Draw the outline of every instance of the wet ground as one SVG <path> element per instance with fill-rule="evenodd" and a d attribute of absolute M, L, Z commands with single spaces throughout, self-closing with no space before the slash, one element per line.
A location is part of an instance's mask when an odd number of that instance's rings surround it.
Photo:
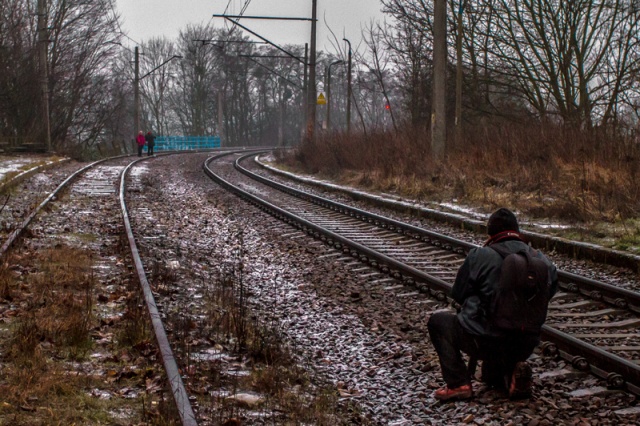
<path fill-rule="evenodd" d="M 531 361 L 534 368 L 534 398 L 514 403 L 475 382 L 476 399 L 466 402 L 440 404 L 432 398 L 433 391 L 442 385 L 438 362 L 426 331 L 426 322 L 433 311 L 450 307 L 435 301 L 416 301 L 408 295 L 413 291 L 349 258 L 279 222 L 212 183 L 201 171 L 206 154 L 186 154 L 152 159 L 133 169 L 127 203 L 147 272 L 169 332 L 177 341 L 175 350 L 183 364 L 187 387 L 198 394 L 196 409 L 202 424 L 221 424 L 229 412 L 246 424 L 286 424 L 287 414 L 249 405 L 222 413 L 213 405 L 233 394 L 235 389 L 221 387 L 221 380 L 211 374 L 214 363 L 240 375 L 248 374 L 253 366 L 232 355 L 233 341 L 203 337 L 211 319 L 213 286 L 226 271 L 242 278 L 245 299 L 255 314 L 254 320 L 277 330 L 291 350 L 299 366 L 306 370 L 316 385 L 305 390 L 310 393 L 329 385 L 344 409 L 336 410 L 334 421 L 317 424 L 436 425 L 466 424 L 489 425 L 595 425 L 638 424 L 637 398 L 621 392 L 607 389 L 602 381 L 574 371 L 562 361 L 535 354 Z M 102 294 L 110 298 L 110 270 L 121 271 L 122 264 L 102 263 L 100 269 Z M 104 211 L 105 233 L 119 221 L 117 207 Z M 39 224 L 37 234 L 57 233 L 60 225 Z M 468 240 L 481 241 L 483 236 L 467 234 Z M 82 221 L 82 211 L 77 210 L 73 220 Z M 605 269 L 596 272 L 605 276 L 613 272 Z M 195 368 L 197 359 L 205 369 Z M 78 238 L 73 244 L 84 244 Z"/>
<path fill-rule="evenodd" d="M 146 242 L 146 250 L 162 262 L 179 262 L 179 286 L 173 299 L 192 297 L 192 306 L 198 303 L 192 295 L 206 291 L 197 284 L 210 280 L 219 264 L 236 262 L 241 252 L 247 294 L 251 304 L 263 321 L 277 325 L 294 349 L 301 365 L 334 384 L 340 397 L 357 405 L 362 413 L 362 420 L 375 424 L 556 424 L 634 424 L 637 415 L 622 410 L 636 406 L 635 398 L 624 393 L 607 390 L 599 380 L 562 371 L 568 366 L 562 361 L 535 355 L 531 361 L 535 372 L 534 399 L 514 403 L 476 383 L 477 397 L 471 402 L 440 404 L 433 399 L 432 392 L 442 385 L 437 359 L 427 336 L 426 323 L 433 310 L 449 308 L 436 302 L 415 302 L 401 284 L 377 276 L 375 272 L 262 213 L 213 184 L 200 172 L 203 155 L 153 160 L 148 166 L 149 189 L 136 196 L 133 204 L 150 212 L 135 216 L 136 227 Z M 580 388 L 583 393 L 570 393 Z"/>

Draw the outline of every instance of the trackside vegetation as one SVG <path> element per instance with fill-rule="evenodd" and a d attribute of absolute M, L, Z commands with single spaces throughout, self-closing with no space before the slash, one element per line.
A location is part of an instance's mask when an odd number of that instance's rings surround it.
<path fill-rule="evenodd" d="M 392 193 L 428 203 L 456 203 L 476 208 L 480 212 L 488 213 L 503 205 L 524 215 L 532 221 L 549 221 L 567 225 L 561 228 L 544 230 L 569 237 L 593 241 L 611 247 L 635 251 L 640 242 L 640 188 L 637 184 L 640 171 L 640 144 L 633 138 L 595 130 L 588 132 L 550 125 L 536 125 L 501 124 L 481 126 L 466 130 L 464 140 L 456 144 L 451 141 L 446 157 L 441 161 L 434 160 L 430 152 L 429 135 L 409 132 L 356 135 L 334 134 L 318 137 L 314 143 L 308 141 L 283 156 L 281 163 L 289 169 L 315 174 L 372 190 Z"/>

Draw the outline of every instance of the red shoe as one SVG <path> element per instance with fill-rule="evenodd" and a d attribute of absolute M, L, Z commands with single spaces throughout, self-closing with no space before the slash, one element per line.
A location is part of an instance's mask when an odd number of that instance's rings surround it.
<path fill-rule="evenodd" d="M 434 395 L 435 399 L 442 401 L 455 400 L 462 400 L 469 399 L 473 397 L 473 393 L 472 386 L 469 384 L 455 388 L 451 389 L 449 387 L 445 387 L 437 390 Z"/>
<path fill-rule="evenodd" d="M 518 362 L 515 367 L 511 380 L 509 391 L 509 397 L 513 400 L 530 398 L 532 393 L 531 386 L 532 388 L 532 368 L 525 362 Z"/>

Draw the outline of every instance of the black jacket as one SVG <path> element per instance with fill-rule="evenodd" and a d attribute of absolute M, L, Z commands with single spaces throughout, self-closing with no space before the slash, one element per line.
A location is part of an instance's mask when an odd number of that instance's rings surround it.
<path fill-rule="evenodd" d="M 452 297 L 461 307 L 458 318 L 462 326 L 468 333 L 479 336 L 496 337 L 502 337 L 498 332 L 490 330 L 488 326 L 488 311 L 492 297 L 500 277 L 500 270 L 503 259 L 496 251 L 488 247 L 479 247 L 471 250 L 458 272 L 452 291 Z M 510 239 L 493 244 L 505 247 L 511 252 L 517 252 L 528 245 L 519 239 Z M 539 250 L 537 256 L 547 263 L 552 282 L 551 295 L 555 294 L 557 287 L 557 269 Z"/>

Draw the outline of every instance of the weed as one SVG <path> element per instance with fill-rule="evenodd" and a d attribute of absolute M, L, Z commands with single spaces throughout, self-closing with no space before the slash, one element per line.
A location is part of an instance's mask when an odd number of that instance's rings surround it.
<path fill-rule="evenodd" d="M 128 292 L 126 300 L 126 309 L 122 317 L 122 322 L 123 326 L 116 336 L 116 340 L 117 344 L 124 348 L 135 347 L 151 339 L 150 331 L 148 327 L 148 316 L 145 303 L 137 284 L 134 280 L 130 280 Z"/>
<path fill-rule="evenodd" d="M 276 325 L 262 322 L 249 306 L 247 276 L 245 271 L 246 253 L 243 230 L 231 230 L 225 245 L 232 248 L 234 256 L 213 271 L 210 282 L 203 280 L 206 289 L 203 296 L 205 312 L 196 320 L 187 312 L 174 312 L 167 322 L 181 345 L 175 353 L 182 358 L 181 365 L 188 371 L 199 372 L 189 382 L 196 395 L 201 412 L 206 412 L 219 424 L 234 424 L 232 419 L 248 415 L 257 415 L 279 424 L 341 424 L 336 420 L 338 411 L 337 394 L 331 385 L 324 389 L 314 387 L 306 370 L 298 366 Z M 204 361 L 194 353 L 196 343 L 203 342 L 215 342 L 214 348 L 206 347 L 209 351 Z M 232 398 L 240 394 L 248 394 L 257 398 L 257 402 L 252 403 Z M 209 393 L 199 387 L 199 377 L 207 377 Z"/>
<path fill-rule="evenodd" d="M 466 142 L 450 149 L 443 160 L 435 160 L 429 153 L 429 134 L 419 135 L 408 132 L 371 134 L 367 137 L 360 135 L 343 135 L 319 136 L 315 142 L 306 142 L 288 154 L 282 153 L 278 156 L 284 168 L 319 174 L 344 182 L 353 182 L 358 175 L 362 184 L 381 191 L 389 191 L 415 198 L 428 197 L 435 201 L 456 199 L 458 203 L 477 206 L 485 213 L 503 206 L 531 216 L 581 222 L 586 226 L 597 221 L 614 222 L 633 218 L 640 214 L 640 188 L 637 184 L 639 149 L 638 144 L 624 143 L 605 132 L 584 132 L 547 124 L 520 126 L 514 124 L 488 123 L 467 129 Z"/>
<path fill-rule="evenodd" d="M 10 301 L 13 299 L 12 292 L 12 288 L 15 281 L 14 277 L 12 277 L 11 272 L 8 267 L 9 263 L 2 263 L 0 266 L 0 299 Z"/>
<path fill-rule="evenodd" d="M 157 180 L 156 180 L 154 176 L 147 174 L 143 174 L 140 179 L 141 179 L 141 184 L 145 191 L 151 189 L 151 188 L 155 189 L 159 189 L 159 184 Z"/>
<path fill-rule="evenodd" d="M 66 351 L 66 355 L 74 359 L 80 359 L 92 345 L 89 333 L 92 326 L 93 316 L 93 292 L 95 285 L 95 279 L 91 267 L 92 261 L 82 250 L 60 247 L 52 250 L 46 250 L 38 254 L 39 273 L 31 275 L 32 287 L 36 296 L 32 299 L 29 311 L 34 313 L 42 339 L 55 342 L 58 348 Z"/>
<path fill-rule="evenodd" d="M 13 331 L 9 343 L 9 358 L 15 364 L 24 367 L 33 368 L 43 364 L 43 360 L 39 344 L 43 336 L 43 332 L 39 326 L 35 314 L 29 313 L 16 321 L 13 327 Z"/>
<path fill-rule="evenodd" d="M 116 398 L 112 400 L 99 398 L 91 394 L 94 389 L 102 389 L 105 385 L 103 376 L 97 372 L 87 372 L 70 366 L 84 365 L 86 356 L 93 344 L 89 333 L 95 326 L 93 295 L 95 288 L 95 278 L 92 273 L 92 259 L 83 251 L 60 245 L 53 249 L 39 251 L 35 253 L 12 253 L 11 264 L 21 264 L 20 271 L 31 271 L 30 273 L 12 274 L 0 268 L 0 277 L 11 290 L 11 295 L 23 309 L 10 321 L 9 333 L 3 333 L 2 347 L 8 348 L 3 353 L 0 415 L 0 424 L 26 425 L 73 424 L 120 424 L 113 420 L 118 405 L 128 406 L 129 402 Z"/>

